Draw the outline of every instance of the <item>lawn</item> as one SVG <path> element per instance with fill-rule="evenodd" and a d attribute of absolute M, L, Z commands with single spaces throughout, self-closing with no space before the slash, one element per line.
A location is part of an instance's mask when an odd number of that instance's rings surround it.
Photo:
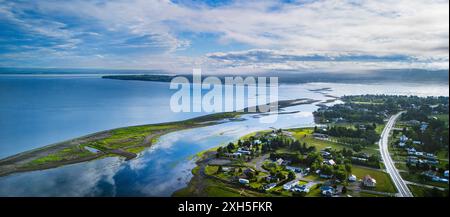
<path fill-rule="evenodd" d="M 439 196 L 439 194 L 443 194 L 440 196 L 445 196 L 444 192 L 437 190 L 435 190 L 428 188 L 415 185 L 408 185 L 408 187 L 411 191 L 413 193 L 414 197 L 428 197 Z M 433 191 L 435 191 L 435 195 L 433 195 Z"/>
<path fill-rule="evenodd" d="M 305 196 L 308 197 L 319 197 L 321 196 L 320 185 L 317 185 L 313 186 L 310 190 L 310 192 Z"/>
<path fill-rule="evenodd" d="M 399 170 L 403 170 L 407 171 L 408 169 L 408 168 L 406 164 L 407 163 L 401 162 L 397 162 L 396 164 L 395 162 L 395 167 Z"/>
<path fill-rule="evenodd" d="M 71 160 L 77 158 L 81 158 L 96 155 L 87 150 L 82 146 L 74 146 L 72 147 L 66 148 L 54 153 L 41 157 L 35 159 L 27 163 L 26 166 L 30 166 L 31 167 L 35 166 L 44 165 L 50 163 L 65 161 Z"/>
<path fill-rule="evenodd" d="M 438 115 L 431 115 L 434 116 L 440 120 L 445 121 L 448 126 L 449 120 L 449 115 L 447 114 L 440 114 Z"/>
<path fill-rule="evenodd" d="M 384 195 L 378 194 L 374 194 L 366 192 L 359 192 L 359 197 L 387 197 Z"/>
<path fill-rule="evenodd" d="M 204 181 L 206 181 L 207 185 L 205 190 L 206 196 L 211 197 L 243 197 L 241 196 L 248 197 L 259 197 L 270 196 L 269 194 L 261 193 L 254 191 L 241 189 L 234 186 L 231 186 L 222 182 L 210 179 L 208 179 Z"/>
<path fill-rule="evenodd" d="M 301 142 L 306 142 L 308 146 L 309 145 L 314 146 L 318 149 L 316 150 L 321 150 L 325 148 L 330 147 L 337 150 L 341 150 L 345 148 L 347 149 L 351 149 L 351 147 L 341 144 L 335 142 L 317 139 L 316 139 L 312 136 L 313 130 L 313 128 L 296 128 L 294 129 L 289 129 L 288 131 L 292 132 L 294 137 L 300 141 Z M 379 146 L 374 145 L 372 146 L 363 148 L 362 152 L 365 152 L 371 154 L 379 154 L 378 147 Z"/>
<path fill-rule="evenodd" d="M 364 176 L 369 175 L 377 181 L 376 188 L 373 190 L 378 191 L 391 193 L 395 193 L 397 192 L 395 187 L 390 177 L 387 173 L 381 171 L 353 165 L 352 170 L 352 174 L 354 174 L 358 179 L 362 179 Z"/>
<path fill-rule="evenodd" d="M 209 175 L 213 175 L 217 173 L 218 169 L 218 166 L 214 166 L 208 165 L 205 167 L 205 174 Z"/>

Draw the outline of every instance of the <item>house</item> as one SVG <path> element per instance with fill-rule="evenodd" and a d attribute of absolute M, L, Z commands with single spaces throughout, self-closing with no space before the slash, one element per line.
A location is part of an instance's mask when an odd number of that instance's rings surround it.
<path fill-rule="evenodd" d="M 421 145 L 423 143 L 420 141 L 415 140 L 414 139 L 413 144 L 417 145 Z"/>
<path fill-rule="evenodd" d="M 239 148 L 237 152 L 238 153 L 245 154 L 246 155 L 250 155 L 251 153 L 251 151 L 246 150 Z"/>
<path fill-rule="evenodd" d="M 288 190 L 289 190 L 298 184 L 298 180 L 292 180 L 294 181 L 287 182 L 287 183 L 283 185 L 283 189 Z"/>
<path fill-rule="evenodd" d="M 419 157 L 424 156 L 424 153 L 422 152 L 415 152 L 415 155 Z"/>
<path fill-rule="evenodd" d="M 333 187 L 329 186 L 322 186 L 320 189 L 322 195 L 325 196 L 329 197 L 333 196 L 335 191 Z"/>
<path fill-rule="evenodd" d="M 366 126 L 362 124 L 360 124 L 358 128 L 360 130 L 364 130 L 362 131 L 366 130 Z"/>
<path fill-rule="evenodd" d="M 310 190 L 312 186 L 313 186 L 317 183 L 311 182 L 308 183 L 300 186 L 294 186 L 296 187 L 292 188 L 292 191 L 299 192 L 309 193 Z"/>
<path fill-rule="evenodd" d="M 415 155 L 416 152 L 414 151 L 407 151 L 408 155 L 413 156 L 411 155 Z"/>
<path fill-rule="evenodd" d="M 363 180 L 363 185 L 366 187 L 375 187 L 376 185 L 376 180 L 369 175 L 366 175 Z"/>
<path fill-rule="evenodd" d="M 404 135 L 403 134 L 400 138 L 400 142 L 402 143 L 406 143 L 408 141 L 408 137 Z"/>
<path fill-rule="evenodd" d="M 249 184 L 249 180 L 248 179 L 240 178 L 239 179 L 239 183 L 244 184 Z"/>
<path fill-rule="evenodd" d="M 291 191 L 298 192 L 310 193 L 308 192 L 311 190 L 304 185 L 300 186 L 297 186 L 291 189 Z"/>
<path fill-rule="evenodd" d="M 264 187 L 265 190 L 267 191 L 275 187 L 276 187 L 277 184 L 275 183 L 272 183 L 268 184 L 265 186 Z"/>
<path fill-rule="evenodd" d="M 420 123 L 420 121 L 416 120 L 411 120 L 406 123 L 413 126 L 415 125 L 419 125 Z"/>
<path fill-rule="evenodd" d="M 243 173 L 247 175 L 248 174 L 253 173 L 256 171 L 250 168 L 248 168 L 244 170 Z"/>
<path fill-rule="evenodd" d="M 398 146 L 401 147 L 405 147 L 406 145 L 407 144 L 403 142 L 399 142 Z"/>
<path fill-rule="evenodd" d="M 331 153 L 323 150 L 321 151 L 320 151 L 322 156 L 326 158 L 331 156 Z"/>
<path fill-rule="evenodd" d="M 284 161 L 280 164 L 286 166 L 292 163 L 291 162 L 290 160 L 282 160 Z"/>
<path fill-rule="evenodd" d="M 433 179 L 435 177 L 437 177 L 435 173 L 435 172 L 428 170 L 430 171 L 426 171 L 421 173 L 423 177 L 424 176 L 428 178 L 431 179 Z"/>
<path fill-rule="evenodd" d="M 265 177 L 265 178 L 267 182 L 278 182 L 279 180 L 279 178 L 275 176 L 269 176 L 271 175 Z"/>
<path fill-rule="evenodd" d="M 332 121 L 336 123 L 343 122 L 346 120 L 342 117 L 338 117 L 340 118 L 332 118 Z M 352 109 L 351 107 L 350 109 Z"/>
<path fill-rule="evenodd" d="M 357 177 L 355 175 L 351 174 L 348 179 L 349 182 L 356 182 L 357 181 Z"/>
<path fill-rule="evenodd" d="M 222 167 L 222 171 L 224 172 L 228 172 L 232 170 L 231 169 L 230 167 Z"/>
<path fill-rule="evenodd" d="M 361 153 L 356 156 L 358 156 L 362 158 L 366 158 L 366 159 L 370 157 L 371 156 L 367 153 Z"/>
<path fill-rule="evenodd" d="M 326 130 L 328 126 L 325 124 L 316 124 L 316 127 L 321 130 Z"/>
<path fill-rule="evenodd" d="M 253 143 L 253 144 L 258 145 L 262 143 L 261 141 L 257 139 L 258 140 L 254 140 Z"/>
<path fill-rule="evenodd" d="M 427 163 L 431 165 L 438 165 L 439 163 L 439 161 L 437 160 L 426 160 L 426 164 Z"/>
<path fill-rule="evenodd" d="M 313 133 L 313 137 L 317 139 L 324 139 L 328 138 L 328 135 L 320 133 Z"/>
<path fill-rule="evenodd" d="M 410 164 L 417 164 L 419 162 L 417 157 L 413 156 L 408 156 L 407 158 L 407 162 Z"/>
<path fill-rule="evenodd" d="M 310 172 L 310 168 L 309 167 L 305 169 L 304 174 L 305 175 Z"/>
<path fill-rule="evenodd" d="M 449 175 L 449 170 L 445 170 L 447 171 L 444 171 L 444 177 L 447 177 L 448 179 Z"/>
<path fill-rule="evenodd" d="M 332 159 L 324 161 L 324 163 L 332 166 L 336 164 L 334 160 Z"/>
<path fill-rule="evenodd" d="M 437 177 L 439 176 L 435 176 L 430 179 L 435 182 L 439 182 L 448 183 L 448 179 Z"/>
<path fill-rule="evenodd" d="M 276 160 L 276 162 L 278 165 L 282 165 L 284 161 L 282 158 L 280 158 Z"/>
<path fill-rule="evenodd" d="M 321 178 L 328 179 L 332 178 L 332 175 L 322 174 L 320 174 L 319 177 Z"/>
<path fill-rule="evenodd" d="M 282 134 L 288 137 L 292 137 L 293 135 L 293 133 L 288 131 L 283 131 Z"/>
<path fill-rule="evenodd" d="M 422 133 L 428 128 L 428 123 L 424 122 L 422 122 L 420 126 L 420 129 Z"/>
<path fill-rule="evenodd" d="M 352 160 L 362 162 L 367 162 L 368 160 L 369 159 L 358 157 L 351 157 Z"/>
<path fill-rule="evenodd" d="M 416 149 L 412 147 L 410 148 L 406 148 L 406 149 L 408 152 L 409 154 L 409 152 L 414 153 L 416 152 Z"/>
<path fill-rule="evenodd" d="M 286 169 L 296 173 L 298 173 L 302 172 L 302 169 L 297 167 L 287 166 L 286 165 Z"/>
<path fill-rule="evenodd" d="M 424 153 L 424 157 L 428 159 L 435 160 L 437 159 L 437 156 L 431 153 Z"/>
<path fill-rule="evenodd" d="M 235 153 L 225 153 L 225 156 L 231 158 L 238 158 L 242 156 L 242 154 L 237 152 L 233 152 Z"/>

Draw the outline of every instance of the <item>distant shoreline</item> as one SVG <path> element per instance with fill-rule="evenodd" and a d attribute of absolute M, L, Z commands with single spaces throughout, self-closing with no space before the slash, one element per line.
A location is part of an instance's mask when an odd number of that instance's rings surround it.
<path fill-rule="evenodd" d="M 288 84 L 294 84 L 315 83 L 319 82 L 326 83 L 347 83 L 351 84 L 392 83 L 422 83 L 449 84 L 449 75 L 448 70 L 443 70 L 439 71 L 428 71 L 421 73 L 413 71 L 384 71 L 369 73 L 327 73 L 323 72 L 309 73 L 277 73 L 247 74 L 239 75 L 237 76 L 246 77 L 251 76 L 256 77 L 260 76 L 269 77 L 277 77 L 279 83 Z M 105 79 L 127 80 L 150 81 L 170 82 L 174 78 L 178 76 L 182 76 L 186 78 L 192 83 L 192 75 L 188 74 L 171 75 L 159 74 L 123 74 L 121 75 L 106 75 L 101 77 Z M 231 75 L 221 74 L 219 75 L 214 75 L 224 82 L 225 77 L 236 77 L 236 75 Z M 203 76 L 212 76 L 207 74 L 206 74 Z"/>

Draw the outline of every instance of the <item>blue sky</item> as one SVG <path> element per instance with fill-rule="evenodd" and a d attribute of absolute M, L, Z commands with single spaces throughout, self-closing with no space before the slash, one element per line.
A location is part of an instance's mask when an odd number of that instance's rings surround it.
<path fill-rule="evenodd" d="M 0 0 L 0 67 L 39 67 L 134 69 L 159 69 L 171 72 L 187 72 L 194 68 L 200 67 L 211 72 L 246 72 L 276 70 L 304 71 L 309 70 L 356 70 L 401 68 L 448 69 L 449 35 L 449 0 L 399 0 L 359 1 L 269 0 L 265 1 L 241 0 L 110 0 L 70 0 L 9 1 Z"/>

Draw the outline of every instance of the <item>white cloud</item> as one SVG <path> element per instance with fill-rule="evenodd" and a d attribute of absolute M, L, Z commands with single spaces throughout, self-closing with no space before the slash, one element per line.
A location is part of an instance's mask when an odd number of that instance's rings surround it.
<path fill-rule="evenodd" d="M 115 54 L 109 55 L 110 59 L 95 60 L 92 65 L 116 65 L 125 62 L 124 67 L 152 67 L 161 65 L 166 68 L 188 69 L 198 63 L 210 68 L 251 69 L 294 69 L 332 67 L 352 68 L 367 67 L 375 68 L 394 67 L 448 68 L 449 34 L 449 2 L 445 0 L 404 0 L 354 1 L 322 0 L 296 4 L 282 4 L 277 1 L 238 1 L 218 7 L 210 7 L 203 5 L 192 7 L 173 3 L 169 0 L 93 1 L 76 0 L 68 2 L 40 1 L 34 4 L 34 10 L 47 14 L 65 14 L 94 24 L 111 32 L 122 32 L 136 36 L 153 35 L 157 40 L 151 41 L 167 48 L 165 53 L 156 55 L 144 54 L 133 58 L 140 62 L 134 65 L 127 61 L 117 61 L 126 57 Z M 202 58 L 176 55 L 176 51 L 193 45 L 179 34 L 187 31 L 213 33 L 219 36 L 217 43 L 223 46 L 239 43 L 258 49 L 269 51 L 265 53 L 281 58 L 279 62 L 269 62 L 225 60 L 211 59 L 211 53 Z M 339 62 L 327 61 L 319 62 L 283 60 L 280 54 L 294 55 L 322 55 L 337 56 L 349 53 L 377 56 L 388 56 L 399 55 L 410 56 L 416 62 L 394 61 L 356 61 Z M 45 25 L 53 28 L 40 29 L 40 23 L 33 30 L 47 36 L 76 39 L 75 34 L 65 29 L 56 22 Z M 96 34 L 102 34 L 80 26 L 76 31 L 89 32 Z M 74 41 L 73 44 L 79 44 L 83 41 Z M 244 54 L 252 51 L 240 51 Z M 195 46 L 190 49 L 200 49 Z"/>

